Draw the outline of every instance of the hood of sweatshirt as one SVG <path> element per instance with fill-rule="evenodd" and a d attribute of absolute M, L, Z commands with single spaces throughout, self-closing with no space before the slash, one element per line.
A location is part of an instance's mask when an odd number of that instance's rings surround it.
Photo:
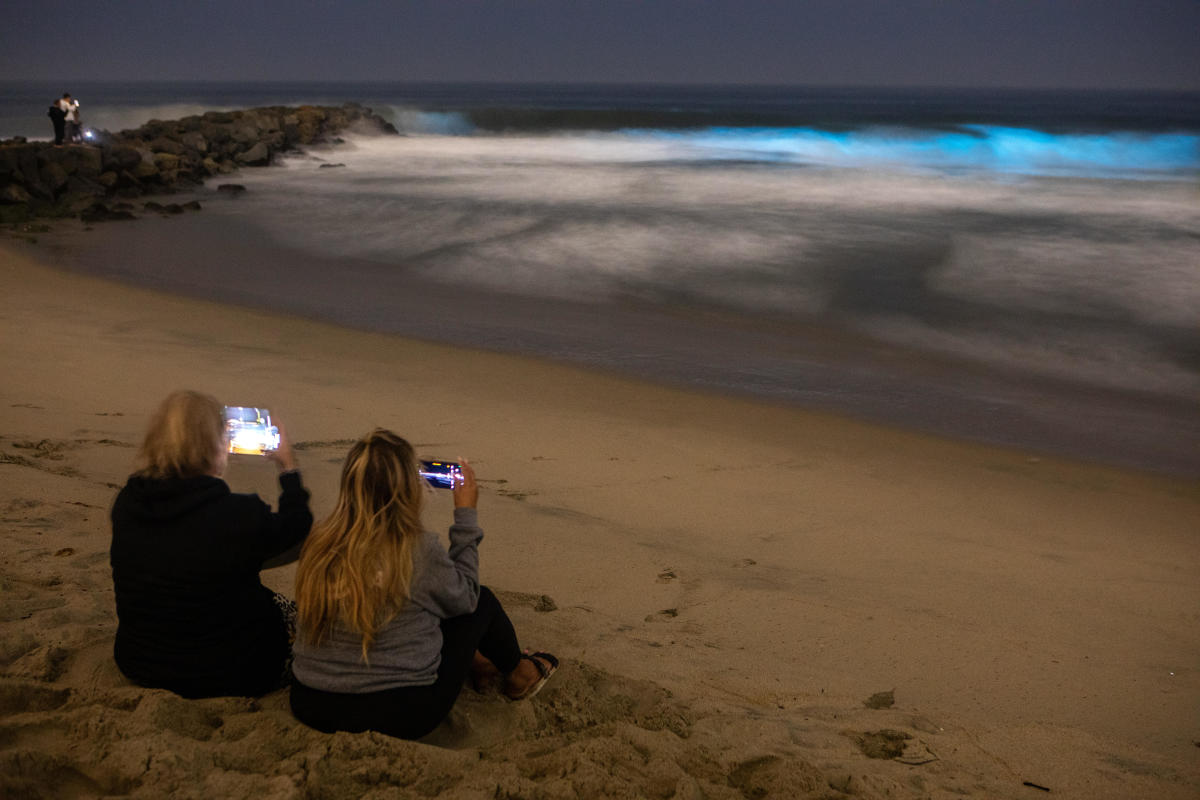
<path fill-rule="evenodd" d="M 118 496 L 116 503 L 125 512 L 144 519 L 156 521 L 167 521 L 186 515 L 199 507 L 230 494 L 230 489 L 222 479 L 210 476 L 199 476 L 184 478 L 153 479 L 135 475 L 131 477 Z"/>

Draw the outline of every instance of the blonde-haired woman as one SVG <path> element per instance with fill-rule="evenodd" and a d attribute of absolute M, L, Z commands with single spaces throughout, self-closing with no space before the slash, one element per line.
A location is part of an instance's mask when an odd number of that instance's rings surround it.
<path fill-rule="evenodd" d="M 166 398 L 153 416 L 140 452 L 141 468 L 131 476 L 113 505 L 111 559 L 118 619 L 114 657 L 123 674 L 141 686 L 168 689 L 187 697 L 236 695 L 257 696 L 283 685 L 290 652 L 289 602 L 261 585 L 259 569 L 292 560 L 313 522 L 291 448 L 281 428 L 280 447 L 272 456 L 280 471 L 279 512 L 275 512 L 254 494 L 233 494 L 222 478 L 229 454 L 223 408 L 212 396 L 192 391 L 177 391 Z"/>
<path fill-rule="evenodd" d="M 454 523 L 449 530 L 450 550 L 420 524 L 425 487 L 412 446 L 394 433 L 378 428 L 351 447 L 343 468 L 338 503 L 329 517 L 317 525 L 304 545 L 297 570 L 298 621 L 290 707 L 300 721 L 323 732 L 372 730 L 411 740 L 431 732 L 449 713 L 468 675 L 500 672 L 504 677 L 503 691 L 513 700 L 533 696 L 558 666 L 557 658 L 547 653 L 523 653 L 508 617 L 493 594 L 479 584 L 477 546 L 483 535 L 477 523 L 477 487 L 472 467 L 462 464 L 463 480 L 454 489 Z"/>

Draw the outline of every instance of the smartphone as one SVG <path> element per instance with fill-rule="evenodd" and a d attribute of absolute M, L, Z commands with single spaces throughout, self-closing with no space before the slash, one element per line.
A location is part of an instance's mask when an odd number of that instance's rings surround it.
<path fill-rule="evenodd" d="M 463 481 L 461 468 L 458 463 L 453 462 L 426 460 L 419 460 L 419 473 L 433 488 L 441 488 L 452 489 Z"/>
<path fill-rule="evenodd" d="M 278 428 L 272 424 L 269 409 L 256 407 L 224 406 L 224 414 L 228 444 L 228 453 L 233 454 L 242 454 L 263 455 L 278 449 L 280 440 Z"/>

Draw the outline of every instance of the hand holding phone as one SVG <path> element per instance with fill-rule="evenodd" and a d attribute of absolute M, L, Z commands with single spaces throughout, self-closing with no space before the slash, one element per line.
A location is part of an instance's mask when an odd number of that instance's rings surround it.
<path fill-rule="evenodd" d="M 456 508 L 475 508 L 477 504 L 478 490 L 474 470 L 468 462 L 464 460 L 460 463 L 461 479 L 454 488 L 454 504 Z"/>
<path fill-rule="evenodd" d="M 281 423 L 277 423 L 278 434 L 276 450 L 265 452 L 266 457 L 275 462 L 282 473 L 298 469 L 292 448 L 285 428 Z"/>

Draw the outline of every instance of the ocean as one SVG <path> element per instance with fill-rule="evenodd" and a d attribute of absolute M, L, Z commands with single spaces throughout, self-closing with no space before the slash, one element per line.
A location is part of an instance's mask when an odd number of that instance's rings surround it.
<path fill-rule="evenodd" d="M 162 236 L 162 260 L 129 267 L 116 278 L 433 340 L 521 352 L 703 389 L 745 394 L 939 433 L 1187 475 L 1200 475 L 1200 94 L 788 88 L 392 84 L 0 84 L 0 136 L 49 137 L 44 110 L 69 89 L 81 102 L 85 127 L 119 130 L 188 113 L 270 104 L 363 102 L 397 126 L 402 137 L 350 137 L 339 146 L 286 158 L 278 167 L 241 172 L 235 179 L 250 190 L 236 201 L 213 197 L 202 215 L 164 221 L 138 236 Z M 219 232 L 229 250 L 221 258 L 172 255 L 169 240 L 190 231 Z M 291 252 L 290 267 L 255 254 L 266 246 Z M 227 282 L 213 281 L 213 259 L 234 266 Z"/>

